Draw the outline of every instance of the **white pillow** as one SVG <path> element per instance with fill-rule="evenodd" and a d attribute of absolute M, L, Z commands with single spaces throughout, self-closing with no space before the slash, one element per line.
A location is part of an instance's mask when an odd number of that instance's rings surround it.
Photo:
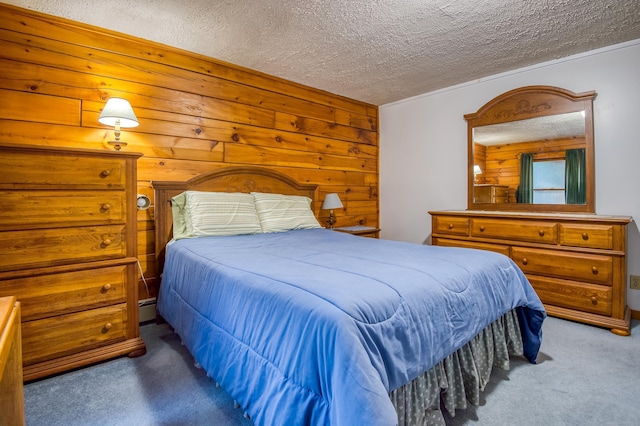
<path fill-rule="evenodd" d="M 323 228 L 318 222 L 310 206 L 312 200 L 308 197 L 277 194 L 252 192 L 263 233 L 283 232 L 290 230 L 300 229 Z"/>
<path fill-rule="evenodd" d="M 183 223 L 180 223 L 180 217 L 174 213 L 174 239 L 197 237 L 238 235 L 259 233 L 262 231 L 259 218 L 257 214 L 252 194 L 238 193 L 187 191 L 171 199 L 177 205 L 173 210 L 179 209 L 182 203 Z"/>
<path fill-rule="evenodd" d="M 173 231 L 173 238 L 176 239 L 189 238 L 190 230 L 188 231 L 185 217 L 186 193 L 184 192 L 171 198 L 171 204 L 172 211 Z"/>

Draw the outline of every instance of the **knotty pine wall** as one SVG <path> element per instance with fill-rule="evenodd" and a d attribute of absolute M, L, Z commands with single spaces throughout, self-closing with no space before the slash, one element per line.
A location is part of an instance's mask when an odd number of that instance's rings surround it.
<path fill-rule="evenodd" d="M 185 180 L 204 172 L 233 165 L 259 165 L 282 172 L 299 181 L 319 185 L 315 209 L 321 221 L 327 220 L 327 212 L 319 210 L 326 193 L 338 192 L 345 207 L 335 211 L 339 226 L 362 224 L 378 227 L 378 111 L 377 107 L 192 53 L 129 36 L 0 3 L 0 142 L 113 150 L 106 142 L 113 138 L 113 130 L 96 121 L 108 97 L 123 97 L 130 101 L 140 122 L 137 128 L 123 130 L 121 139 L 129 143 L 123 150 L 143 153 L 138 165 L 138 192 L 153 198 L 152 180 Z M 138 256 L 151 289 L 149 296 L 155 296 L 153 207 L 138 214 Z M 141 283 L 140 298 L 147 298 L 147 292 Z"/>

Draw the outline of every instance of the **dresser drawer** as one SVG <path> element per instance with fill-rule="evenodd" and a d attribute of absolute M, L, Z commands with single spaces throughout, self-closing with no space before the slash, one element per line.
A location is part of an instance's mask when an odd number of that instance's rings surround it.
<path fill-rule="evenodd" d="M 612 314 L 612 287 L 593 284 L 588 284 L 536 276 L 527 276 L 530 282 L 543 303 L 550 305 L 583 311 L 608 316 Z"/>
<path fill-rule="evenodd" d="M 0 281 L 0 296 L 13 295 L 21 302 L 23 322 L 62 314 L 74 312 L 96 307 L 123 303 L 126 299 L 126 277 L 128 267 L 133 268 L 135 264 L 88 269 L 45 275 L 39 275 Z"/>
<path fill-rule="evenodd" d="M 557 227 L 555 222 L 548 222 L 524 220 L 501 220 L 481 218 L 476 218 L 471 220 L 471 236 L 474 237 L 498 239 L 504 239 L 549 244 L 555 244 L 557 241 Z"/>
<path fill-rule="evenodd" d="M 559 228 L 560 244 L 566 246 L 591 248 L 600 249 L 613 249 L 614 245 L 613 241 L 614 227 L 610 225 L 559 224 Z"/>
<path fill-rule="evenodd" d="M 433 218 L 434 224 L 433 233 L 453 235 L 464 236 L 469 236 L 469 219 L 464 217 L 448 216 L 436 216 Z"/>
<path fill-rule="evenodd" d="M 449 247 L 458 247 L 493 251 L 504 255 L 509 257 L 510 251 L 510 247 L 507 245 L 484 243 L 462 240 L 455 240 L 443 238 L 433 238 L 433 245 Z"/>
<path fill-rule="evenodd" d="M 612 256 L 566 252 L 518 247 L 512 247 L 511 256 L 518 266 L 527 274 L 550 276 L 578 281 L 585 281 L 600 284 L 613 285 L 613 260 Z"/>
<path fill-rule="evenodd" d="M 126 201 L 126 195 L 124 191 L 71 191 L 67 190 L 51 191 L 27 191 L 0 191 L 0 229 L 22 229 L 39 226 L 43 227 L 72 226 L 79 223 L 90 224 L 125 223 Z"/>
<path fill-rule="evenodd" d="M 126 303 L 114 306 L 94 309 L 76 313 L 22 323 L 23 357 L 23 365 L 28 365 L 57 357 L 79 352 L 99 346 L 107 342 L 111 342 L 125 339 L 127 318 Z"/>
<path fill-rule="evenodd" d="M 45 153 L 33 153 L 0 149 L 0 188 L 8 189 L 15 188 L 44 187 L 62 189 L 66 187 L 79 189 L 81 188 L 124 189 L 126 185 L 126 159 L 78 155 L 70 153 L 55 152 Z"/>
<path fill-rule="evenodd" d="M 126 253 L 125 232 L 125 225 L 110 225 L 106 226 L 49 229 L 25 231 L 12 231 L 0 232 L 0 271 L 56 264 L 73 263 L 101 258 L 111 258 L 124 257 Z"/>

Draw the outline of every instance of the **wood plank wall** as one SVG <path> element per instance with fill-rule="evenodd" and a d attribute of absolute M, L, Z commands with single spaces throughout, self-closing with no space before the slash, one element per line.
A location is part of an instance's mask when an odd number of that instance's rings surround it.
<path fill-rule="evenodd" d="M 477 184 L 496 184 L 509 186 L 509 193 L 508 198 L 509 202 L 516 202 L 515 192 L 520 182 L 520 153 L 534 153 L 534 161 L 565 159 L 566 150 L 571 149 L 585 148 L 586 142 L 584 137 L 574 137 L 572 138 L 565 138 L 518 143 L 505 144 L 490 146 L 485 146 L 478 144 L 474 144 L 474 163 L 481 166 L 482 174 L 478 176 Z"/>
<path fill-rule="evenodd" d="M 110 31 L 0 3 L 0 142 L 113 150 L 106 142 L 113 138 L 113 129 L 99 124 L 97 119 L 108 97 L 123 97 L 130 101 L 140 122 L 137 128 L 123 130 L 121 138 L 129 144 L 122 150 L 144 153 L 138 164 L 138 192 L 153 198 L 151 180 L 185 180 L 203 172 L 234 165 L 260 165 L 282 172 L 299 181 L 319 185 L 315 209 L 321 221 L 327 219 L 327 212 L 319 210 L 326 193 L 338 192 L 345 207 L 336 211 L 338 226 L 361 225 L 378 226 L 378 106 L 349 99 L 196 54 Z M 155 297 L 153 207 L 138 214 L 138 252 L 145 276 L 150 284 L 150 293 L 140 284 L 140 298 Z"/>

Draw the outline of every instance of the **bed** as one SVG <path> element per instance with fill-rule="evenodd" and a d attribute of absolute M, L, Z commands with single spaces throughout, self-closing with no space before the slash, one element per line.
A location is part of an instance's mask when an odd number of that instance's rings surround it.
<path fill-rule="evenodd" d="M 323 425 L 384 425 L 443 424 L 442 407 L 455 416 L 455 409 L 464 409 L 468 402 L 476 405 L 493 367 L 508 368 L 510 355 L 523 356 L 534 364 L 540 346 L 545 309 L 523 274 L 511 260 L 497 253 L 458 248 L 438 247 L 359 237 L 322 228 L 310 219 L 301 226 L 264 221 L 277 213 L 264 201 L 279 197 L 310 200 L 307 205 L 312 216 L 317 186 L 300 183 L 276 171 L 254 167 L 231 167 L 207 173 L 184 182 L 153 182 L 155 192 L 156 250 L 161 281 L 157 307 L 159 315 L 173 327 L 200 366 L 233 397 L 256 425 L 294 424 Z M 175 204 L 190 205 L 185 194 L 196 200 L 220 194 L 242 194 L 253 197 L 264 232 L 209 234 L 186 235 Z M 192 211 L 194 229 L 207 203 Z"/>

